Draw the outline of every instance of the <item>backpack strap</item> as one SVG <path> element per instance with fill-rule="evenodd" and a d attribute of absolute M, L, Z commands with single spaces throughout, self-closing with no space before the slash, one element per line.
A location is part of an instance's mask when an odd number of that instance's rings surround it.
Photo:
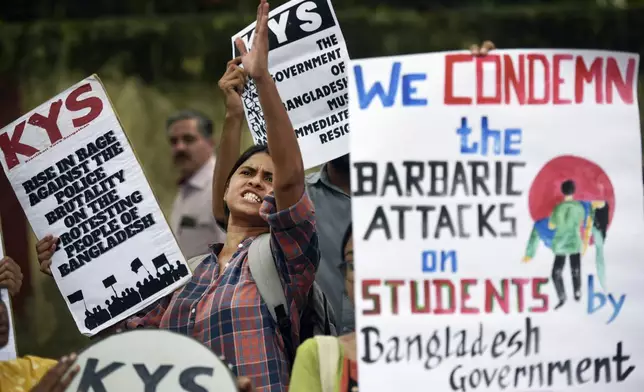
<path fill-rule="evenodd" d="M 188 260 L 187 263 L 191 271 L 194 272 L 198 265 L 206 259 L 209 255 L 210 254 L 203 254 L 194 257 Z"/>
<path fill-rule="evenodd" d="M 288 311 L 287 302 L 270 246 L 270 234 L 266 233 L 260 235 L 254 239 L 249 248 L 248 255 L 248 261 L 251 274 L 256 283 L 259 292 L 267 306 L 273 320 L 278 321 L 278 317 L 276 313 L 276 308 L 282 306 L 286 315 L 288 316 Z"/>
<path fill-rule="evenodd" d="M 319 374 L 322 388 L 322 392 L 335 392 L 335 384 L 338 366 L 338 361 L 340 356 L 339 349 L 339 342 L 337 338 L 332 336 L 325 336 L 319 335 L 314 337 L 318 346 L 319 368 Z"/>
<path fill-rule="evenodd" d="M 260 295 L 266 304 L 270 314 L 274 321 L 277 325 L 285 345 L 286 354 L 290 364 L 293 363 L 295 352 L 292 341 L 292 334 L 291 321 L 283 286 L 275 262 L 271 248 L 269 233 L 264 233 L 255 238 L 250 245 L 248 252 L 248 261 L 251 274 L 255 282 Z"/>

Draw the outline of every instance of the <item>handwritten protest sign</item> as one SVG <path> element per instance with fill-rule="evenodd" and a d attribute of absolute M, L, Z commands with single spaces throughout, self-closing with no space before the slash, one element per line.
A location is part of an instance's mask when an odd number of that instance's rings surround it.
<path fill-rule="evenodd" d="M 175 290 L 190 279 L 189 269 L 169 228 L 99 79 L 91 76 L 25 115 L 0 131 L 0 161 L 37 237 L 53 234 L 59 238 L 51 269 L 59 289 L 65 298 L 79 329 L 83 334 L 91 336 L 127 317 Z"/>
<path fill-rule="evenodd" d="M 269 69 L 295 129 L 303 156 L 305 169 L 311 168 L 348 153 L 348 84 L 345 61 L 349 58 L 344 38 L 330 0 L 292 0 L 271 11 L 269 15 Z M 247 121 L 255 144 L 266 144 L 266 127 L 255 83 L 250 79 L 242 96 Z M 252 45 L 255 22 L 232 37 L 234 58 L 240 55 L 233 42 L 240 36 L 249 50 Z"/>
<path fill-rule="evenodd" d="M 637 263 L 644 250 L 644 222 L 640 128 L 636 91 L 639 56 L 633 54 L 592 51 L 515 50 L 497 52 L 480 59 L 458 52 L 351 61 L 350 106 L 354 235 L 358 283 L 356 287 L 360 388 L 368 391 L 415 390 L 422 384 L 436 392 L 507 391 L 640 391 L 644 382 L 644 341 L 640 337 L 644 322 L 640 312 L 644 303 L 643 268 Z"/>
<path fill-rule="evenodd" d="M 209 391 L 216 392 L 237 392 L 236 379 L 225 363 L 221 360 L 207 347 L 189 337 L 164 330 L 156 330 L 142 329 L 113 335 L 93 345 L 79 355 L 76 362 L 80 367 L 79 373 L 66 390 L 70 392 L 94 390 L 108 392 L 131 391 L 145 391 L 168 392 L 180 391 L 195 392 Z"/>
<path fill-rule="evenodd" d="M 0 361 L 12 360 L 16 358 L 17 354 L 13 321 L 10 296 L 7 289 L 0 289 L 0 298 L 6 307 L 7 313 L 7 326 L 6 324 L 8 338 L 5 345 L 4 342 L 0 342 Z M 4 249 L 2 236 L 0 232 L 0 261 L 4 256 Z M 0 336 L 4 335 L 1 330 L 0 330 Z M 0 325 L 0 329 L 5 327 L 4 325 Z"/>

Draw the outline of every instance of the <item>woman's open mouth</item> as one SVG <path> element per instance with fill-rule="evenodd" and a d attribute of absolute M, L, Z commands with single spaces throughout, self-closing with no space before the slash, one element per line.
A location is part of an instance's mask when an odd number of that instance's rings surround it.
<path fill-rule="evenodd" d="M 261 203 L 262 201 L 262 199 L 257 195 L 251 192 L 246 192 L 243 194 L 243 198 L 248 201 L 254 203 Z"/>

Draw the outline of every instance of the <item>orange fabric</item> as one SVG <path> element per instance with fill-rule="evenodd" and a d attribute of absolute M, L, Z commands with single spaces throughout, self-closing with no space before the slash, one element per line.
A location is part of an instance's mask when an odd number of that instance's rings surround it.
<path fill-rule="evenodd" d="M 339 386 L 339 392 L 353 392 L 349 390 L 350 380 L 358 380 L 358 372 L 357 363 L 347 358 L 344 358 L 343 368 L 341 376 L 341 380 Z"/>

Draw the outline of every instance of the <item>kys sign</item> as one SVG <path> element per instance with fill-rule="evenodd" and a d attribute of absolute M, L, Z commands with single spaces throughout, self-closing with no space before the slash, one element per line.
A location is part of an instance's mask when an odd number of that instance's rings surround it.
<path fill-rule="evenodd" d="M 226 364 L 209 349 L 192 338 L 162 330 L 141 329 L 113 335 L 100 341 L 79 354 L 77 361 L 80 371 L 67 389 L 67 392 L 88 392 L 92 391 L 117 392 L 150 392 L 175 392 L 179 391 L 196 392 L 214 391 L 219 392 L 237 392 L 236 379 Z"/>

